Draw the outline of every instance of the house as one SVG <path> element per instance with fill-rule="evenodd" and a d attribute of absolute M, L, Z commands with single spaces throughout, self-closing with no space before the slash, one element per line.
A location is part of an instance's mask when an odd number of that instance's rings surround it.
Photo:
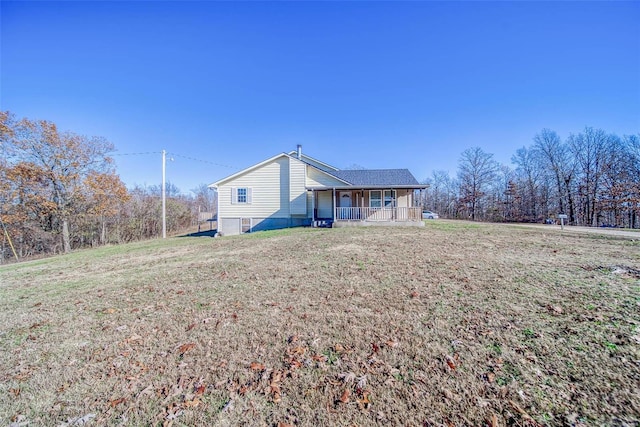
<path fill-rule="evenodd" d="M 218 191 L 218 232 L 224 236 L 255 231 L 301 226 L 398 225 L 408 225 L 423 226 L 420 207 L 416 207 L 416 192 L 424 188 L 407 169 L 359 170 L 341 170 L 303 154 L 299 144 L 297 150 L 277 155 L 220 180 L 208 186 Z"/>

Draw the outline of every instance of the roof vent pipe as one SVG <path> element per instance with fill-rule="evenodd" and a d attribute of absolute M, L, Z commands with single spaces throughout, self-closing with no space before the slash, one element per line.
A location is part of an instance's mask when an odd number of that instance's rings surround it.
<path fill-rule="evenodd" d="M 300 161 L 302 154 L 302 146 L 303 145 L 299 144 L 297 146 L 297 157 Z"/>

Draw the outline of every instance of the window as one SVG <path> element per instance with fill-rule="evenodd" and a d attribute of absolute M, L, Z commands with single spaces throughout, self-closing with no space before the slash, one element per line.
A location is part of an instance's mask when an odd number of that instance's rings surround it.
<path fill-rule="evenodd" d="M 396 195 L 396 191 L 394 190 L 385 190 L 384 193 L 384 206 L 388 208 L 389 207 L 395 207 Z"/>
<path fill-rule="evenodd" d="M 238 188 L 237 191 L 237 203 L 247 203 L 247 188 Z"/>
<path fill-rule="evenodd" d="M 252 196 L 252 189 L 247 187 L 232 187 L 232 201 L 231 199 L 232 204 L 251 204 Z"/>
<path fill-rule="evenodd" d="M 241 233 L 247 233 L 251 232 L 252 226 L 252 219 L 250 218 L 241 218 Z"/>
<path fill-rule="evenodd" d="M 371 208 L 378 208 L 382 207 L 382 191 L 380 190 L 371 190 L 370 193 L 370 200 L 369 204 Z"/>

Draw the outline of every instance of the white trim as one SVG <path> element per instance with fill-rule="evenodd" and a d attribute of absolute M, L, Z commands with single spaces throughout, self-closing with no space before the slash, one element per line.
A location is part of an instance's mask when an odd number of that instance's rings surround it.
<path fill-rule="evenodd" d="M 212 188 L 216 188 L 228 181 L 236 178 L 239 176 L 258 168 L 279 158 L 284 156 L 290 158 L 292 157 L 284 153 L 282 153 L 277 155 L 263 161 L 247 168 L 241 170 L 209 185 L 208 187 Z"/>
<path fill-rule="evenodd" d="M 303 153 L 302 152 L 301 159 L 298 159 L 309 165 L 318 169 L 318 168 L 308 163 L 303 160 L 304 158 L 309 159 L 309 160 L 327 167 L 327 168 L 331 169 L 335 171 L 338 171 L 339 169 L 333 166 L 314 158 Z M 288 153 L 289 156 L 296 157 L 297 155 L 297 149 L 296 151 L 292 151 Z"/>
<path fill-rule="evenodd" d="M 383 194 L 384 190 L 380 189 L 375 189 L 377 190 L 369 190 L 369 208 L 382 208 L 383 206 Z M 380 194 L 380 198 L 375 200 L 379 200 L 380 202 L 380 206 L 372 206 L 371 202 L 372 202 L 373 199 L 372 194 L 374 192 L 379 192 Z"/>
<path fill-rule="evenodd" d="M 231 187 L 231 204 L 250 205 L 252 204 L 252 187 L 243 186 L 241 187 Z M 241 188 L 242 189 L 246 190 L 244 195 L 245 199 L 245 202 L 240 202 L 238 192 Z"/>

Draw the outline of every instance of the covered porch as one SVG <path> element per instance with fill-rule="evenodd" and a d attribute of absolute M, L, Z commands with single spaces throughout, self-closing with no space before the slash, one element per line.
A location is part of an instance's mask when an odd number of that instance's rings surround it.
<path fill-rule="evenodd" d="M 347 188 L 311 189 L 311 201 L 313 217 L 313 224 L 319 224 L 327 226 L 329 222 L 333 227 L 377 225 L 396 225 L 423 226 L 422 215 L 422 208 L 414 205 L 417 199 L 416 193 L 422 189 L 412 186 L 408 188 L 396 187 L 364 188 L 356 189 L 352 187 Z"/>

